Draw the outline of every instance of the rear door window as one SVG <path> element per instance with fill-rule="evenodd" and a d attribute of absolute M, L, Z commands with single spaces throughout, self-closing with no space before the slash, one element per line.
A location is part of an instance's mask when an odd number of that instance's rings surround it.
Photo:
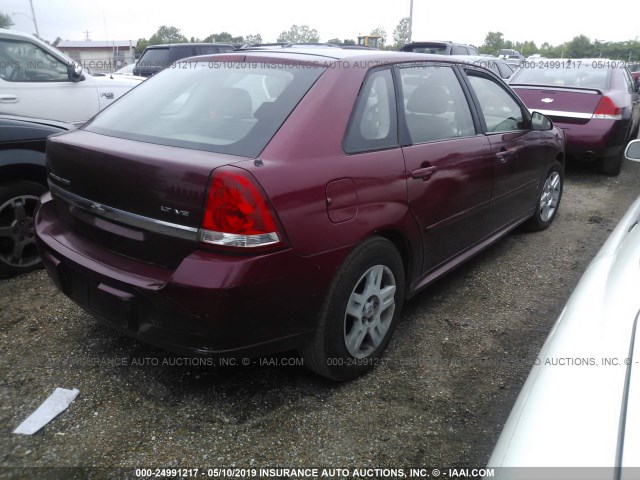
<path fill-rule="evenodd" d="M 470 108 L 458 79 L 454 72 L 452 67 L 425 63 L 419 66 L 400 68 L 400 77 L 402 86 L 403 108 L 411 143 L 416 144 L 439 140 L 475 135 L 475 129 Z"/>
<path fill-rule="evenodd" d="M 343 146 L 346 153 L 353 153 L 384 149 L 398 146 L 397 127 L 397 117 L 393 77 L 390 69 L 383 69 L 372 72 L 368 75 L 361 90 L 351 117 Z"/>
<path fill-rule="evenodd" d="M 468 55 L 468 51 L 467 50 L 465 47 L 455 45 L 455 46 L 452 47 L 452 51 L 451 54 L 454 55 Z"/>

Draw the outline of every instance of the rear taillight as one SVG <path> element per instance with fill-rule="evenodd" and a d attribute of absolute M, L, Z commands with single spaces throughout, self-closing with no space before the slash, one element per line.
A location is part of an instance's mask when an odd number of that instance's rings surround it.
<path fill-rule="evenodd" d="M 214 171 L 207 192 L 204 216 L 199 238 L 204 243 L 232 248 L 275 248 L 284 245 L 283 237 L 279 231 L 277 221 L 266 195 L 249 173 L 234 167 L 222 167 Z"/>
<path fill-rule="evenodd" d="M 617 107 L 610 97 L 603 96 L 597 106 L 592 118 L 597 119 L 607 119 L 620 120 L 622 117 L 621 113 L 622 109 Z"/>

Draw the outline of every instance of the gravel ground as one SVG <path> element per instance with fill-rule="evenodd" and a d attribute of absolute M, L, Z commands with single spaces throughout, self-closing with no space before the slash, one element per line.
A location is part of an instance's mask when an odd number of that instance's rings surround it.
<path fill-rule="evenodd" d="M 134 467 L 438 467 L 481 467 L 485 464 L 538 350 L 581 275 L 625 210 L 640 192 L 640 164 L 626 163 L 620 177 L 601 177 L 589 166 L 569 167 L 560 213 L 549 231 L 533 234 L 516 231 L 406 304 L 402 320 L 382 364 L 369 375 L 347 384 L 332 384 L 291 363 L 300 363 L 293 353 L 259 359 L 246 366 L 180 366 L 183 358 L 139 343 L 102 326 L 56 291 L 43 270 L 0 283 L 0 478 L 44 478 L 47 470 L 34 471 L 23 467 L 125 467 L 131 476 Z M 32 437 L 10 433 L 57 387 L 78 388 L 81 392 L 69 409 Z M 58 478 L 71 478 L 69 471 Z"/>

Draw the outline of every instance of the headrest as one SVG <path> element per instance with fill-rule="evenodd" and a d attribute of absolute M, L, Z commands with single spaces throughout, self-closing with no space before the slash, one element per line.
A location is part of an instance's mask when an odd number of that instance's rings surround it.
<path fill-rule="evenodd" d="M 407 105 L 407 110 L 414 113 L 429 114 L 437 115 L 449 111 L 449 95 L 446 89 L 442 86 L 428 85 L 419 85 L 413 92 L 409 98 Z"/>
<path fill-rule="evenodd" d="M 252 115 L 252 102 L 249 94 L 245 89 L 237 88 L 224 87 L 217 90 L 215 97 L 213 97 L 209 108 L 210 114 L 219 117 L 244 118 L 250 118 Z"/>

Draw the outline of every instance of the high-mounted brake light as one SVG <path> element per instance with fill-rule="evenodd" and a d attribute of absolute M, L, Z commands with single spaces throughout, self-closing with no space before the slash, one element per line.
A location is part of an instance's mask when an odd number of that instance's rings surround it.
<path fill-rule="evenodd" d="M 245 248 L 278 247 L 284 243 L 278 228 L 274 213 L 265 194 L 257 184 L 250 174 L 234 167 L 223 167 L 214 171 L 207 192 L 205 210 L 200 236 L 200 240 L 204 243 L 226 247 Z"/>
<path fill-rule="evenodd" d="M 592 118 L 597 119 L 607 119 L 620 120 L 622 117 L 621 113 L 622 109 L 616 106 L 612 100 L 612 99 L 606 96 L 603 96 L 600 101 L 594 113 Z"/>

